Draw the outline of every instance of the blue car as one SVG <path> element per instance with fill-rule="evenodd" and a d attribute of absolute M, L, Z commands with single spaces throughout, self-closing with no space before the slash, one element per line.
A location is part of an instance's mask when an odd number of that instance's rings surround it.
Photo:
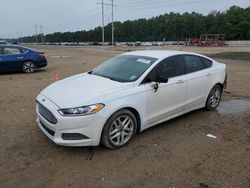
<path fill-rule="evenodd" d="M 36 51 L 33 50 L 28 48 L 15 45 L 0 45 L 0 72 L 19 72 L 32 73 L 36 71 L 36 69 L 41 68 L 47 66 L 47 61 L 44 52 Z"/>

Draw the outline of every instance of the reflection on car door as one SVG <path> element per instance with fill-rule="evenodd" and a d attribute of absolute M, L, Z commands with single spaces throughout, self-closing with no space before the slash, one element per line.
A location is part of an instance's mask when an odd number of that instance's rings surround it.
<path fill-rule="evenodd" d="M 184 67 L 178 56 L 174 56 L 166 59 L 159 63 L 151 72 L 148 76 L 153 78 L 144 78 L 149 81 L 154 80 L 159 76 L 169 79 L 167 83 L 160 83 L 157 92 L 152 87 L 152 83 L 146 83 L 142 86 L 145 87 L 145 92 L 147 96 L 147 128 L 155 124 L 168 119 L 170 117 L 182 112 L 185 103 L 186 91 L 186 83 L 184 79 L 186 75 L 183 75 L 184 71 Z"/>
<path fill-rule="evenodd" d="M 205 105 L 205 100 L 206 102 L 207 94 L 209 89 L 209 75 L 210 77 L 209 69 L 207 69 L 205 64 L 200 57 L 193 55 L 182 55 L 182 59 L 185 66 L 186 77 L 187 89 L 187 94 L 186 101 L 185 110 L 190 110 L 202 107 Z"/>
<path fill-rule="evenodd" d="M 24 58 L 22 53 L 20 49 L 15 47 L 4 47 L 3 50 L 3 55 L 4 53 L 3 60 L 3 65 L 5 70 L 8 71 L 16 71 L 20 70 L 24 61 Z"/>

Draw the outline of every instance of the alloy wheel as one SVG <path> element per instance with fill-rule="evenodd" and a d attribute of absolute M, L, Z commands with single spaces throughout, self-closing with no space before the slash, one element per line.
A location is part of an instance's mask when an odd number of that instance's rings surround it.
<path fill-rule="evenodd" d="M 126 115 L 122 115 L 115 119 L 110 127 L 109 132 L 109 137 L 110 141 L 113 145 L 120 146 L 121 146 L 128 142 L 133 135 L 135 126 L 133 121 L 130 117 Z"/>
<path fill-rule="evenodd" d="M 28 73 L 33 73 L 35 70 L 35 64 L 34 63 L 29 61 L 30 62 L 25 62 L 22 67 L 23 71 L 23 72 Z"/>
<path fill-rule="evenodd" d="M 209 99 L 209 104 L 212 108 L 216 108 L 220 101 L 221 95 L 221 91 L 219 87 L 214 87 L 212 91 Z"/>

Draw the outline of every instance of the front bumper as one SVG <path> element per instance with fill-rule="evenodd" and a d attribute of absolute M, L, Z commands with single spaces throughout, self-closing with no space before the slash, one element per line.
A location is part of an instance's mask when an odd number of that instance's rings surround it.
<path fill-rule="evenodd" d="M 45 107 L 54 115 L 57 120 L 56 124 L 49 122 L 44 116 L 39 113 L 38 104 L 36 104 L 37 122 L 39 127 L 47 137 L 51 139 L 54 142 L 59 145 L 68 146 L 94 146 L 99 145 L 102 131 L 102 129 L 107 119 L 98 113 L 90 115 L 84 116 L 69 117 L 61 116 L 58 111 L 60 108 L 47 98 L 40 94 L 37 98 L 38 102 Z"/>

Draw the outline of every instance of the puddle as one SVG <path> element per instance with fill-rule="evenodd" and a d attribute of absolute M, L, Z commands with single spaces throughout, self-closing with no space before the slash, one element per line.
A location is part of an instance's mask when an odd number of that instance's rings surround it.
<path fill-rule="evenodd" d="M 223 115 L 236 113 L 240 113 L 248 111 L 250 111 L 250 101 L 246 100 L 238 99 L 234 99 L 236 100 L 221 101 L 221 102 L 217 109 L 218 113 Z"/>

